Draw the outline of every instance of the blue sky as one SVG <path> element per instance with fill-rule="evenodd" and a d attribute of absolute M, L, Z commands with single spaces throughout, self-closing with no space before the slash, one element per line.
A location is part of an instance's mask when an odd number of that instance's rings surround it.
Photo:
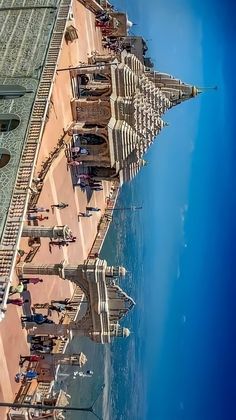
<path fill-rule="evenodd" d="M 167 113 L 165 118 L 170 124 L 157 139 L 147 156 L 149 164 L 131 185 L 124 188 L 124 199 L 132 195 L 132 199 L 143 201 L 143 212 L 136 218 L 137 232 L 131 238 L 125 239 L 124 247 L 130 246 L 133 261 L 126 261 L 137 274 L 133 284 L 133 291 L 138 299 L 133 318 L 134 328 L 139 326 L 131 340 L 129 358 L 132 368 L 123 397 L 126 413 L 124 418 L 141 420 L 197 420 L 236 419 L 233 397 L 236 390 L 234 385 L 235 369 L 234 355 L 235 345 L 235 316 L 234 311 L 235 289 L 235 248 L 234 241 L 236 230 L 235 213 L 236 209 L 235 190 L 235 128 L 234 105 L 235 43 L 234 8 L 227 2 L 208 0 L 203 3 L 196 0 L 121 0 L 116 2 L 119 8 L 127 11 L 131 20 L 137 24 L 133 30 L 149 41 L 149 52 L 158 70 L 171 73 L 187 82 L 202 86 L 218 86 L 218 91 L 209 91 Z M 135 248 L 135 241 L 138 237 L 137 231 L 142 239 L 138 244 L 139 249 Z M 138 393 L 135 398 L 129 387 Z M 139 374 L 139 387 L 137 383 L 137 370 Z"/>

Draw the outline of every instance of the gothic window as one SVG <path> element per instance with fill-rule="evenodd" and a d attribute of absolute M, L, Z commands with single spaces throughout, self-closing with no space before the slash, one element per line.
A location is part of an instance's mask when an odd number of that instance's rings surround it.
<path fill-rule="evenodd" d="M 95 97 L 96 96 L 101 96 L 101 93 L 103 93 L 99 90 L 95 90 L 90 87 L 89 89 L 89 87 L 85 87 L 85 88 L 80 87 L 79 93 L 81 97 L 86 97 L 91 96 Z"/>
<path fill-rule="evenodd" d="M 0 133 L 6 133 L 13 130 L 17 128 L 20 122 L 20 121 L 19 117 L 13 114 L 0 114 Z"/>
<path fill-rule="evenodd" d="M 7 165 L 10 160 L 11 157 L 9 151 L 6 149 L 0 148 L 0 169 Z"/>
<path fill-rule="evenodd" d="M 0 99 L 12 99 L 24 96 L 25 92 L 26 94 L 26 89 L 23 87 L 19 85 L 0 85 Z"/>
<path fill-rule="evenodd" d="M 94 73 L 94 80 L 97 81 L 106 81 L 106 82 L 110 79 L 105 75 L 97 73 Z"/>
<path fill-rule="evenodd" d="M 113 168 L 111 168 L 97 167 L 95 166 L 90 168 L 91 174 L 92 176 L 99 177 L 109 178 L 113 176 L 115 176 L 116 172 L 117 171 Z"/>
<path fill-rule="evenodd" d="M 88 129 L 97 128 L 102 128 L 106 125 L 105 124 L 103 125 L 95 124 L 85 123 L 83 127 L 84 128 Z"/>
<path fill-rule="evenodd" d="M 85 134 L 81 135 L 80 140 L 81 145 L 100 145 L 104 143 L 106 141 L 102 137 L 95 134 L 89 133 L 87 134 Z"/>

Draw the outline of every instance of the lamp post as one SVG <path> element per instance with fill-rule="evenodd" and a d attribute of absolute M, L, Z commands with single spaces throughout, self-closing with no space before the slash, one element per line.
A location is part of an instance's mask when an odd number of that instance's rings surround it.
<path fill-rule="evenodd" d="M 120 63 L 116 62 L 107 63 L 105 62 L 100 62 L 102 63 L 90 64 L 84 65 L 80 65 L 73 67 L 61 68 L 56 70 L 57 73 L 63 71 L 71 70 L 82 69 L 92 68 L 93 67 L 101 70 L 102 69 L 106 68 L 104 67 L 114 66 L 114 65 L 116 66 Z"/>
<path fill-rule="evenodd" d="M 143 209 L 142 208 L 142 206 L 132 206 L 128 207 L 116 207 L 112 210 L 114 211 L 123 210 L 129 210 L 134 211 Z"/>
<path fill-rule="evenodd" d="M 0 402 L 0 407 L 6 407 L 10 408 L 17 409 L 23 408 L 28 409 L 47 410 L 51 409 L 52 411 L 56 410 L 69 411 L 74 411 L 87 412 L 93 414 L 97 419 L 102 420 L 102 419 L 94 410 L 94 405 L 95 405 L 103 390 L 105 386 L 105 384 L 103 384 L 98 394 L 92 403 L 89 407 L 83 407 L 63 406 L 57 405 L 53 406 L 48 405 L 36 404 L 20 403 Z"/>

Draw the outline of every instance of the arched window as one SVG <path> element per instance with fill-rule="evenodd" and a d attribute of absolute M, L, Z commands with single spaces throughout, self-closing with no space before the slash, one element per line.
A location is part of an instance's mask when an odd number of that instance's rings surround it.
<path fill-rule="evenodd" d="M 11 157 L 9 151 L 7 149 L 1 148 L 0 149 L 0 169 L 7 165 L 10 160 Z"/>
<path fill-rule="evenodd" d="M 102 137 L 98 135 L 90 133 L 86 134 L 82 134 L 80 138 L 80 141 L 81 145 L 100 145 L 104 143 L 105 143 L 105 139 Z"/>
<path fill-rule="evenodd" d="M 94 80 L 99 81 L 105 81 L 105 82 L 109 81 L 109 76 L 102 74 L 98 73 L 94 73 L 93 76 L 94 76 Z"/>
<path fill-rule="evenodd" d="M 107 168 L 101 167 L 90 167 L 90 174 L 95 177 L 107 178 L 111 178 L 115 176 L 116 172 L 116 169 L 112 168 L 105 167 Z"/>
<path fill-rule="evenodd" d="M 83 126 L 83 128 L 87 129 L 98 128 L 104 128 L 105 124 L 102 125 L 98 124 L 85 123 Z"/>
<path fill-rule="evenodd" d="M 26 89 L 23 87 L 19 85 L 1 85 L 0 83 L 0 99 L 12 99 L 24 96 L 25 92 L 26 94 Z"/>
<path fill-rule="evenodd" d="M 14 114 L 0 114 L 0 133 L 6 133 L 13 130 L 17 128 L 20 122 L 20 120 L 18 116 Z"/>

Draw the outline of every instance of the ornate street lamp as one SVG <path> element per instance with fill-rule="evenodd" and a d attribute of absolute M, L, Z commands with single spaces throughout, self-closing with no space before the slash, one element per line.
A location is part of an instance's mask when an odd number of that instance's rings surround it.
<path fill-rule="evenodd" d="M 16 409 L 24 408 L 27 409 L 48 410 L 52 409 L 50 410 L 54 411 L 56 410 L 67 411 L 74 411 L 87 412 L 93 414 L 97 419 L 102 420 L 102 419 L 94 410 L 94 405 L 95 405 L 103 390 L 105 386 L 105 384 L 103 384 L 100 389 L 99 393 L 98 394 L 92 403 L 89 407 L 84 407 L 62 406 L 58 405 L 52 406 L 54 405 L 39 404 L 17 403 L 4 402 L 0 402 L 0 407 L 6 407 Z"/>

